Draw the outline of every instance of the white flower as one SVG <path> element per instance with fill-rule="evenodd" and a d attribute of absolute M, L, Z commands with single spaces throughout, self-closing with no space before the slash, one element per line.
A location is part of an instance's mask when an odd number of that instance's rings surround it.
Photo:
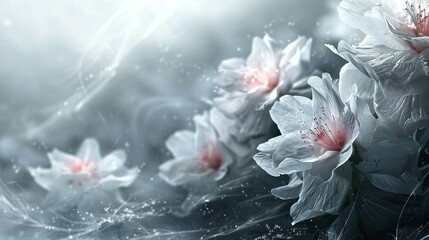
<path fill-rule="evenodd" d="M 360 124 L 360 133 L 357 140 L 358 144 L 356 144 L 357 152 L 362 161 L 355 167 L 365 174 L 368 180 L 377 187 L 385 191 L 407 194 L 411 193 L 418 184 L 417 178 L 420 174 L 417 168 L 417 162 L 419 155 L 419 144 L 410 137 L 396 137 L 383 125 L 384 121 L 376 120 L 371 114 L 375 112 L 373 108 L 375 87 L 375 82 L 362 73 L 350 63 L 344 66 L 340 72 L 339 91 L 343 102 L 349 102 L 351 107 L 359 122 L 365 124 Z"/>
<path fill-rule="evenodd" d="M 428 48 L 429 44 L 429 19 L 425 8 L 428 7 L 428 1 L 423 0 L 419 1 L 415 0 L 408 1 L 368 0 L 361 1 L 351 0 L 343 0 L 338 9 L 340 18 L 352 27 L 363 31 L 368 36 L 357 46 L 351 46 L 344 42 L 340 42 L 338 48 L 339 53 L 364 73 L 377 81 L 375 100 L 377 114 L 391 130 L 395 130 L 397 134 L 411 135 L 417 128 L 425 127 L 429 122 L 429 100 L 428 96 L 429 88 L 429 71 L 428 64 L 429 52 Z"/>
<path fill-rule="evenodd" d="M 357 120 L 347 104 L 343 103 L 338 93 L 333 87 L 333 83 L 329 74 L 323 74 L 322 79 L 315 77 L 309 78 L 308 83 L 312 88 L 313 100 L 298 96 L 285 96 L 275 103 L 270 112 L 272 118 L 277 124 L 282 135 L 272 139 L 258 147 L 259 153 L 254 156 L 255 161 L 269 174 L 275 176 L 286 174 L 293 174 L 291 180 L 287 186 L 272 189 L 273 194 L 284 199 L 299 197 L 298 202 L 291 207 L 290 215 L 294 218 L 294 223 L 328 213 L 338 214 L 346 198 L 348 189 L 350 185 L 350 165 L 344 164 L 351 156 L 353 152 L 353 143 L 357 139 L 359 131 L 359 125 Z"/>
<path fill-rule="evenodd" d="M 360 30 L 364 33 L 376 39 L 381 44 L 393 49 L 402 50 L 414 49 L 415 51 L 420 52 L 429 46 L 429 23 L 428 14 L 429 0 L 402 0 L 398 1 L 384 0 L 343 0 L 339 5 L 338 10 L 340 19 L 352 27 Z"/>
<path fill-rule="evenodd" d="M 359 126 L 350 108 L 342 102 L 337 92 L 333 89 L 331 77 L 327 74 L 323 74 L 323 78 L 312 77 L 307 81 L 313 90 L 313 100 L 304 97 L 296 96 L 285 96 L 275 103 L 270 112 L 272 118 L 279 128 L 282 135 L 274 138 L 265 143 L 258 146 L 259 153 L 254 156 L 255 160 L 265 171 L 274 176 L 304 171 L 308 171 L 326 180 L 330 178 L 333 170 L 346 162 L 353 152 L 353 143 L 358 136 L 359 130 Z"/>
<path fill-rule="evenodd" d="M 122 150 L 116 150 L 102 158 L 100 154 L 99 146 L 96 140 L 92 139 L 86 139 L 80 147 L 76 155 L 72 155 L 56 150 L 48 154 L 49 159 L 51 164 L 51 168 L 29 168 L 30 173 L 38 184 L 50 192 L 44 202 L 51 204 L 50 209 L 61 209 L 73 207 L 79 204 L 86 196 L 91 194 L 95 191 L 100 191 L 108 193 L 117 190 L 121 187 L 127 187 L 131 185 L 137 177 L 139 170 L 136 168 L 128 169 L 124 167 L 126 156 Z"/>
<path fill-rule="evenodd" d="M 354 47 L 350 46 L 344 42 L 340 42 L 338 46 L 338 52 L 355 66 L 362 72 L 376 81 L 376 85 L 374 99 L 376 113 L 384 123 L 390 130 L 394 131 L 396 135 L 403 135 L 408 136 L 415 132 L 415 130 L 425 127 L 429 122 L 429 86 L 426 62 L 425 57 L 426 52 L 419 54 L 413 50 L 403 51 L 397 51 L 383 47 L 372 47 L 375 45 L 363 45 L 369 42 L 364 40 L 359 46 Z M 429 49 L 426 53 L 429 54 Z"/>
<path fill-rule="evenodd" d="M 189 186 L 194 190 L 211 187 L 213 183 L 217 182 L 227 174 L 228 167 L 233 161 L 231 154 L 224 146 L 220 140 L 225 138 L 220 136 L 213 123 L 212 119 L 216 114 L 216 110 L 212 109 L 210 113 L 206 112 L 201 115 L 194 116 L 195 128 L 195 132 L 185 130 L 176 132 L 167 140 L 166 145 L 175 158 L 162 164 L 159 168 L 160 171 L 159 176 L 171 185 L 176 186 L 180 185 Z"/>
<path fill-rule="evenodd" d="M 221 110 L 229 117 L 237 120 L 236 124 L 230 128 L 232 132 L 240 141 L 246 141 L 251 137 L 260 135 L 266 133 L 269 129 L 271 124 L 266 107 L 271 105 L 280 96 L 285 94 L 300 95 L 305 95 L 309 96 L 310 91 L 305 78 L 312 73 L 313 69 L 310 62 L 312 39 L 300 37 L 291 43 L 281 51 L 274 49 L 272 40 L 267 36 L 262 39 L 257 37 L 253 39 L 252 51 L 247 59 L 230 59 L 223 61 L 219 67 L 221 75 L 217 80 L 216 84 L 222 89 L 222 96 L 215 99 L 214 101 L 217 107 Z"/>

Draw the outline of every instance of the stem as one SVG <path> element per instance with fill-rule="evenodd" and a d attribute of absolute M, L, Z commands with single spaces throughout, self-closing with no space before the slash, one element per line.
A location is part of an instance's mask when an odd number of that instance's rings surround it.
<path fill-rule="evenodd" d="M 352 178 L 351 185 L 349 191 L 349 200 L 351 204 L 355 203 L 359 190 L 360 179 L 360 175 L 358 170 L 355 166 L 361 162 L 362 160 L 357 151 L 358 150 L 355 150 L 351 158 L 352 174 Z M 359 231 L 362 235 L 363 239 L 365 240 L 369 239 L 359 215 L 358 211 L 356 211 L 356 220 Z"/>

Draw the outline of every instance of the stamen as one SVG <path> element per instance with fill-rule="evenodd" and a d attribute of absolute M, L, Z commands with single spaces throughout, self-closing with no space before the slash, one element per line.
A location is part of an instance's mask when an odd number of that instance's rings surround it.
<path fill-rule="evenodd" d="M 406 23 L 411 27 L 414 34 L 419 37 L 424 36 L 429 36 L 429 22 L 428 15 L 425 8 L 422 8 L 420 5 L 416 6 L 412 4 L 409 3 L 409 1 L 406 1 L 406 6 L 405 11 L 407 16 Z"/>
<path fill-rule="evenodd" d="M 313 149 L 313 145 L 318 145 L 323 152 L 327 150 L 340 152 L 345 144 L 347 132 L 346 131 L 349 125 L 341 116 L 338 120 L 335 116 L 328 117 L 325 113 L 324 109 L 322 107 L 322 116 L 312 118 L 315 126 L 311 129 L 307 130 L 307 133 L 300 131 L 301 139 Z"/>

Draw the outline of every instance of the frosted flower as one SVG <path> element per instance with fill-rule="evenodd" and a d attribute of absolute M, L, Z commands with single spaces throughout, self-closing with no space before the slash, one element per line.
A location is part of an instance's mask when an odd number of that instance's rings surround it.
<path fill-rule="evenodd" d="M 351 46 L 344 42 L 340 42 L 338 48 L 339 53 L 352 63 L 361 71 L 375 80 L 377 84 L 375 99 L 377 115 L 398 134 L 411 135 L 416 129 L 426 126 L 429 122 L 429 100 L 428 96 L 429 88 L 429 70 L 427 62 L 429 55 L 429 44 L 428 27 L 429 20 L 427 16 L 428 1 L 423 0 L 419 1 L 415 0 L 407 1 L 369 0 L 362 1 L 350 0 L 343 0 L 338 9 L 340 18 L 352 27 L 363 31 L 368 36 L 357 46 Z"/>
<path fill-rule="evenodd" d="M 343 103 L 329 74 L 323 74 L 322 79 L 312 76 L 307 82 L 312 88 L 313 100 L 298 96 L 285 96 L 274 104 L 270 112 L 272 118 L 279 128 L 282 135 L 271 139 L 267 142 L 258 146 L 259 153 L 253 157 L 259 166 L 272 176 L 278 176 L 286 174 L 292 174 L 289 184 L 272 190 L 273 194 L 283 199 L 300 198 L 291 208 L 291 215 L 294 219 L 294 223 L 328 213 L 335 214 L 339 212 L 346 198 L 348 189 L 350 185 L 351 171 L 350 165 L 345 163 L 351 157 L 354 148 L 353 144 L 360 134 L 360 127 L 356 116 L 361 114 L 361 109 L 369 110 L 366 108 L 360 108 L 361 104 L 356 102 L 354 98 L 349 98 L 348 102 L 352 102 L 352 108 L 347 104 Z M 369 142 L 363 141 L 362 145 L 367 146 Z M 371 136 L 367 136 L 362 139 L 367 140 Z"/>
<path fill-rule="evenodd" d="M 282 135 L 274 138 L 265 143 L 258 146 L 259 153 L 254 157 L 257 163 L 266 171 L 274 176 L 278 176 L 282 174 L 289 174 L 308 170 L 324 179 L 330 179 L 332 170 L 342 165 L 351 155 L 353 151 L 353 142 L 357 138 L 359 131 L 359 126 L 354 116 L 349 107 L 342 102 L 338 94 L 331 85 L 332 81 L 329 74 L 323 74 L 323 78 L 312 77 L 307 81 L 313 90 L 313 100 L 304 97 L 296 96 L 285 96 L 275 103 L 270 112 L 272 118 L 277 125 Z"/>
<path fill-rule="evenodd" d="M 352 47 L 344 42 L 340 42 L 338 48 L 339 53 L 343 56 L 362 72 L 376 81 L 374 96 L 374 109 L 383 124 L 398 135 L 403 135 L 408 136 L 414 133 L 416 129 L 425 127 L 429 122 L 429 86 L 428 77 L 424 57 L 414 52 L 404 51 L 395 51 L 384 48 L 368 46 L 363 45 L 367 43 L 366 40 L 356 47 Z"/>
<path fill-rule="evenodd" d="M 368 180 L 377 187 L 385 191 L 397 193 L 409 194 L 417 186 L 418 182 L 417 178 L 420 174 L 417 168 L 417 162 L 419 155 L 419 144 L 410 137 L 397 137 L 390 131 L 386 128 L 385 123 L 380 118 L 376 120 L 373 116 L 374 110 L 374 95 L 376 91 L 375 82 L 362 73 L 350 63 L 344 66 L 340 72 L 339 91 L 343 102 L 349 102 L 352 110 L 355 114 L 359 122 L 364 122 L 361 126 L 356 146 L 357 152 L 362 161 L 355 167 L 365 174 Z"/>
<path fill-rule="evenodd" d="M 360 30 L 366 34 L 376 39 L 381 44 L 393 49 L 402 50 L 414 49 L 416 52 L 420 52 L 429 47 L 429 20 L 428 16 L 429 5 L 429 1 L 425 0 L 402 0 L 398 1 L 384 0 L 343 0 L 338 8 L 339 15 L 340 19 L 352 27 Z"/>
<path fill-rule="evenodd" d="M 92 139 L 86 139 L 80 147 L 76 155 L 71 155 L 58 150 L 55 150 L 48 154 L 49 159 L 51 164 L 51 168 L 29 168 L 30 173 L 38 184 L 49 192 L 45 202 L 49 204 L 51 209 L 61 209 L 73 207 L 79 204 L 86 196 L 91 194 L 96 191 L 100 191 L 108 193 L 116 191 L 121 187 L 127 187 L 131 185 L 137 177 L 139 170 L 136 168 L 128 169 L 124 167 L 126 156 L 122 150 L 116 150 L 104 157 L 100 156 L 99 146 L 96 140 Z"/>
<path fill-rule="evenodd" d="M 201 115 L 194 116 L 195 128 L 195 132 L 185 130 L 176 132 L 167 140 L 166 145 L 175 158 L 164 163 L 159 168 L 160 172 L 159 176 L 172 186 L 183 185 L 187 187 L 191 186 L 195 190 L 201 188 L 207 187 L 223 178 L 227 173 L 228 167 L 232 162 L 232 156 L 224 146 L 221 141 L 221 137 L 213 124 L 211 120 L 216 110 L 213 109 L 210 113 L 206 112 Z"/>
<path fill-rule="evenodd" d="M 214 99 L 216 106 L 229 117 L 237 120 L 236 124 L 229 129 L 239 140 L 244 141 L 253 136 L 257 136 L 267 132 L 271 123 L 266 107 L 271 105 L 280 96 L 285 94 L 298 95 L 305 95 L 309 96 L 310 92 L 309 88 L 306 82 L 306 77 L 312 73 L 313 69 L 310 62 L 312 39 L 308 39 L 303 37 L 298 38 L 281 51 L 274 49 L 272 40 L 267 35 L 262 39 L 257 37 L 253 39 L 252 51 L 247 59 L 229 59 L 222 62 L 219 67 L 220 77 L 216 79 L 216 83 L 222 90 L 222 96 Z"/>

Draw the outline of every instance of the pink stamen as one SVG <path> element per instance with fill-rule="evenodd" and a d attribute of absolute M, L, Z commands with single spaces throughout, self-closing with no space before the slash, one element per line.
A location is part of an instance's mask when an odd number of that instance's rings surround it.
<path fill-rule="evenodd" d="M 414 27 L 410 30 L 412 30 L 414 34 L 418 37 L 425 36 L 429 36 L 429 21 L 428 16 L 426 12 L 426 9 L 421 7 L 420 5 L 416 7 L 412 4 L 410 4 L 407 0 L 406 3 L 406 7 L 405 9 L 407 16 L 412 21 L 408 24 L 410 24 Z"/>
<path fill-rule="evenodd" d="M 315 124 L 315 128 L 309 129 L 306 134 L 301 130 L 301 137 L 305 143 L 309 144 L 313 148 L 314 144 L 320 147 L 322 151 L 333 151 L 340 152 L 344 146 L 346 142 L 347 133 L 346 130 L 346 125 L 342 119 L 336 119 L 335 116 L 327 117 L 322 109 L 322 115 L 318 118 L 315 116 L 313 120 Z"/>

